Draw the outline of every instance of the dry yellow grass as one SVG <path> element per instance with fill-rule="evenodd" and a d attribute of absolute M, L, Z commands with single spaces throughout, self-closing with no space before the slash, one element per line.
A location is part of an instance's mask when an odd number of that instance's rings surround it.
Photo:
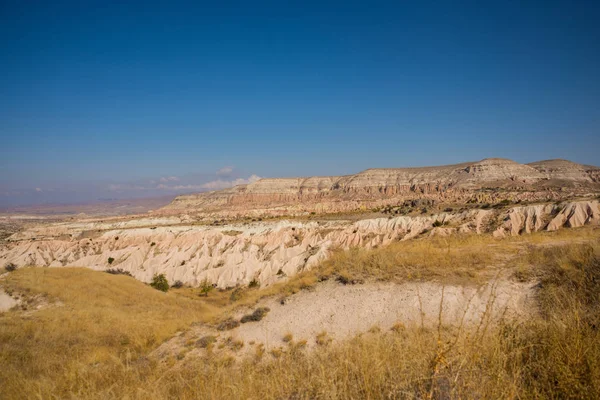
<path fill-rule="evenodd" d="M 261 290 L 239 288 L 236 302 L 229 301 L 221 294 L 219 304 L 231 308 L 253 305 L 263 297 L 274 296 L 287 296 L 312 287 L 320 281 L 328 279 L 336 279 L 348 283 L 374 280 L 400 282 L 414 280 L 435 280 L 450 284 L 479 284 L 504 273 L 522 272 L 522 277 L 530 276 L 532 267 L 540 263 L 535 249 L 563 244 L 586 243 L 597 243 L 600 238 L 600 227 L 586 227 L 578 229 L 565 229 L 554 232 L 541 232 L 517 237 L 495 238 L 490 235 L 458 235 L 420 239 L 393 243 L 387 246 L 369 250 L 358 248 L 342 251 L 336 251 L 324 262 L 308 271 L 303 271 L 286 281 Z"/>
<path fill-rule="evenodd" d="M 199 297 L 193 289 L 180 289 L 164 294 L 126 276 L 116 276 L 84 269 L 57 269 L 27 268 L 12 272 L 2 284 L 6 290 L 22 293 L 30 299 L 41 294 L 51 305 L 39 310 L 13 311 L 0 315 L 0 398 L 128 398 L 132 399 L 167 398 L 190 399 L 197 398 L 294 399 L 313 398 L 341 399 L 360 398 L 598 398 L 600 394 L 600 321 L 596 307 L 600 301 L 599 229 L 583 229 L 499 240 L 489 237 L 473 236 L 398 243 L 371 251 L 339 252 L 321 266 L 281 284 L 263 289 L 244 289 L 239 299 L 231 300 L 231 292 L 212 292 L 207 298 Z M 446 325 L 430 331 L 403 325 L 389 332 L 372 331 L 347 342 L 318 347 L 312 353 L 297 345 L 286 347 L 274 357 L 257 344 L 255 357 L 242 361 L 210 355 L 206 359 L 185 357 L 182 365 L 176 358 L 155 359 L 148 354 L 161 342 L 194 323 L 228 315 L 232 308 L 254 303 L 264 296 L 281 295 L 312 287 L 321 278 L 344 273 L 359 279 L 380 279 L 400 281 L 408 279 L 480 279 L 492 271 L 524 272 L 516 278 L 541 280 L 540 302 L 543 313 L 521 324 L 507 323 L 496 326 L 481 326 L 469 331 Z"/>
<path fill-rule="evenodd" d="M 172 293 L 162 293 L 147 286 L 130 277 L 113 275 L 84 269 L 69 268 L 59 269 L 37 268 L 24 268 L 11 273 L 3 285 L 8 292 L 24 293 L 27 297 L 42 295 L 50 303 L 38 311 L 31 310 L 7 313 L 0 316 L 0 375 L 3 389 L 1 395 L 7 398 L 31 397 L 39 391 L 47 396 L 52 393 L 63 397 L 82 382 L 82 378 L 93 371 L 95 376 L 117 360 L 126 363 L 138 358 L 180 330 L 186 329 L 193 322 L 203 320 L 211 315 L 210 307 Z"/>

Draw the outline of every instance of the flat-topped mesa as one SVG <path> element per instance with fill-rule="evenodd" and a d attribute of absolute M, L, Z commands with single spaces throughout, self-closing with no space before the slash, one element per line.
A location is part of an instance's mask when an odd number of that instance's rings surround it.
<path fill-rule="evenodd" d="M 546 160 L 530 163 L 528 165 L 536 169 L 548 179 L 578 182 L 600 182 L 600 168 L 592 166 L 586 166 L 572 162 L 568 160 L 558 159 L 551 160 Z"/>
<path fill-rule="evenodd" d="M 480 201 L 482 196 L 473 194 L 483 188 L 538 192 L 539 196 L 530 196 L 522 200 L 556 200 L 548 196 L 548 190 L 554 188 L 559 192 L 564 186 L 579 187 L 587 185 L 592 192 L 600 191 L 600 168 L 585 166 L 564 160 L 552 160 L 526 164 L 520 164 L 511 160 L 499 158 L 488 158 L 481 161 L 431 167 L 401 168 L 381 168 L 369 169 L 353 175 L 294 178 L 265 178 L 249 184 L 214 192 L 180 196 L 162 210 L 173 212 L 177 210 L 192 210 L 200 212 L 226 211 L 239 213 L 259 209 L 267 214 L 276 208 L 281 212 L 298 212 L 317 211 L 331 212 L 355 210 L 366 207 L 382 205 L 382 202 L 399 201 L 407 199 L 426 198 L 443 202 L 462 202 L 470 200 Z"/>
<path fill-rule="evenodd" d="M 466 187 L 480 187 L 482 184 L 489 183 L 515 182 L 520 183 L 530 184 L 538 182 L 545 178 L 540 172 L 530 166 L 521 164 L 511 160 L 499 158 L 488 158 L 468 166 L 465 170 L 466 176 L 462 175 L 460 185 Z"/>
<path fill-rule="evenodd" d="M 247 202 L 258 203 L 265 202 L 288 202 L 312 200 L 317 199 L 330 192 L 335 184 L 342 177 L 336 176 L 331 176 L 327 177 L 289 178 L 264 178 L 246 186 L 243 192 L 243 196 L 233 196 L 230 200 L 230 204 L 237 204 Z"/>

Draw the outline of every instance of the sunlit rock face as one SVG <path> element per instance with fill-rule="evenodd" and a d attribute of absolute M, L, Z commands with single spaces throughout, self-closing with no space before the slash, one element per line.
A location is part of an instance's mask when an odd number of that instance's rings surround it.
<path fill-rule="evenodd" d="M 361 219 L 354 222 L 346 220 L 318 221 L 285 220 L 265 222 L 229 223 L 219 226 L 196 225 L 183 218 L 140 218 L 127 221 L 80 221 L 35 227 L 13 235 L 0 248 L 0 264 L 13 263 L 19 266 L 31 265 L 56 267 L 67 266 L 89 267 L 98 270 L 121 268 L 146 283 L 157 273 L 164 273 L 171 282 L 179 280 L 186 284 L 196 285 L 205 278 L 222 288 L 248 283 L 255 279 L 266 285 L 310 268 L 326 258 L 332 249 L 356 247 L 370 248 L 412 238 L 463 233 L 492 233 L 496 236 L 518 235 L 543 230 L 553 231 L 561 228 L 600 224 L 600 207 L 596 200 L 513 207 L 505 209 L 473 209 L 460 212 L 444 212 L 433 215 Z"/>
<path fill-rule="evenodd" d="M 491 202 L 507 199 L 513 201 L 550 201 L 565 200 L 573 196 L 593 192 L 600 192 L 600 169 L 563 160 L 552 160 L 521 164 L 507 159 L 491 158 L 475 162 L 433 167 L 368 169 L 355 175 L 299 178 L 274 178 L 262 179 L 250 184 L 213 192 L 180 196 L 167 206 L 159 210 L 158 214 L 172 214 L 188 212 L 219 216 L 303 214 L 309 212 L 326 213 L 353 211 L 397 203 L 402 200 L 420 198 L 433 200 L 438 203 Z"/>

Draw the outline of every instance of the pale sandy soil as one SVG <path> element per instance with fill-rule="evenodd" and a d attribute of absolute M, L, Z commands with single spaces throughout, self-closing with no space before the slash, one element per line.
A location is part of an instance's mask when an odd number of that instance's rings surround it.
<path fill-rule="evenodd" d="M 1 290 L 0 291 L 0 312 L 4 312 L 9 310 L 14 306 L 18 304 L 18 302 L 10 296 Z"/>
<path fill-rule="evenodd" d="M 228 339 L 243 342 L 244 346 L 237 355 L 252 353 L 257 345 L 263 344 L 266 350 L 284 346 L 283 336 L 291 334 L 296 341 L 306 340 L 309 348 L 315 345 L 317 335 L 325 331 L 334 341 L 350 338 L 375 327 L 386 331 L 396 324 L 436 327 L 439 321 L 441 304 L 442 308 L 441 316 L 442 324 L 456 326 L 477 324 L 483 319 L 493 321 L 503 316 L 511 318 L 522 318 L 533 312 L 533 288 L 531 283 L 526 284 L 502 280 L 481 286 L 446 286 L 431 282 L 414 282 L 402 284 L 384 283 L 373 283 L 358 285 L 343 285 L 336 282 L 328 282 L 317 285 L 314 291 L 303 291 L 286 299 L 283 305 L 278 298 L 267 299 L 255 307 L 269 307 L 270 311 L 261 321 L 242 324 L 237 328 L 227 331 L 219 331 L 207 325 L 199 326 L 168 341 L 154 353 L 159 357 L 179 353 L 204 336 L 213 335 L 218 338 L 213 348 L 218 349 L 219 344 L 226 344 Z M 238 319 L 253 310 L 242 310 L 234 316 Z M 200 355 L 205 351 L 194 347 L 190 352 Z"/>

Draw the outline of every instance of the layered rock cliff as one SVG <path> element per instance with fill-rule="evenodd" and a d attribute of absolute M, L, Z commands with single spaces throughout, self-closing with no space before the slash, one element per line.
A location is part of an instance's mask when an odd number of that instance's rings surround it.
<path fill-rule="evenodd" d="M 446 235 L 458 233 L 492 233 L 496 236 L 518 235 L 537 231 L 600 224 L 600 208 L 597 200 L 521 206 L 504 209 L 473 209 L 460 212 L 445 212 L 433 215 L 411 216 L 365 219 L 354 222 L 342 220 L 334 221 L 292 221 L 237 223 L 219 227 L 189 224 L 179 219 L 154 220 L 150 219 L 126 222 L 80 222 L 56 224 L 30 229 L 11 236 L 9 241 L 0 247 L 0 264 L 13 263 L 19 266 L 29 265 L 58 267 L 65 266 L 77 266 L 103 270 L 110 268 L 122 268 L 143 281 L 149 281 L 155 273 L 164 273 L 171 282 L 178 280 L 195 286 L 205 278 L 220 287 L 224 287 L 246 284 L 255 279 L 268 284 L 313 266 L 327 256 L 332 248 L 371 247 L 425 235 Z M 143 227 L 151 222 L 157 225 Z"/>
<path fill-rule="evenodd" d="M 506 159 L 492 158 L 474 162 L 435 167 L 370 169 L 354 175 L 300 178 L 270 178 L 224 190 L 198 194 L 179 196 L 169 205 L 159 211 L 163 213 L 195 212 L 220 215 L 264 215 L 351 211 L 391 204 L 408 199 L 425 198 L 441 203 L 477 202 L 482 203 L 507 199 L 514 201 L 547 201 L 564 200 L 575 194 L 600 192 L 600 168 L 586 166 L 563 160 L 548 160 L 525 165 Z"/>

